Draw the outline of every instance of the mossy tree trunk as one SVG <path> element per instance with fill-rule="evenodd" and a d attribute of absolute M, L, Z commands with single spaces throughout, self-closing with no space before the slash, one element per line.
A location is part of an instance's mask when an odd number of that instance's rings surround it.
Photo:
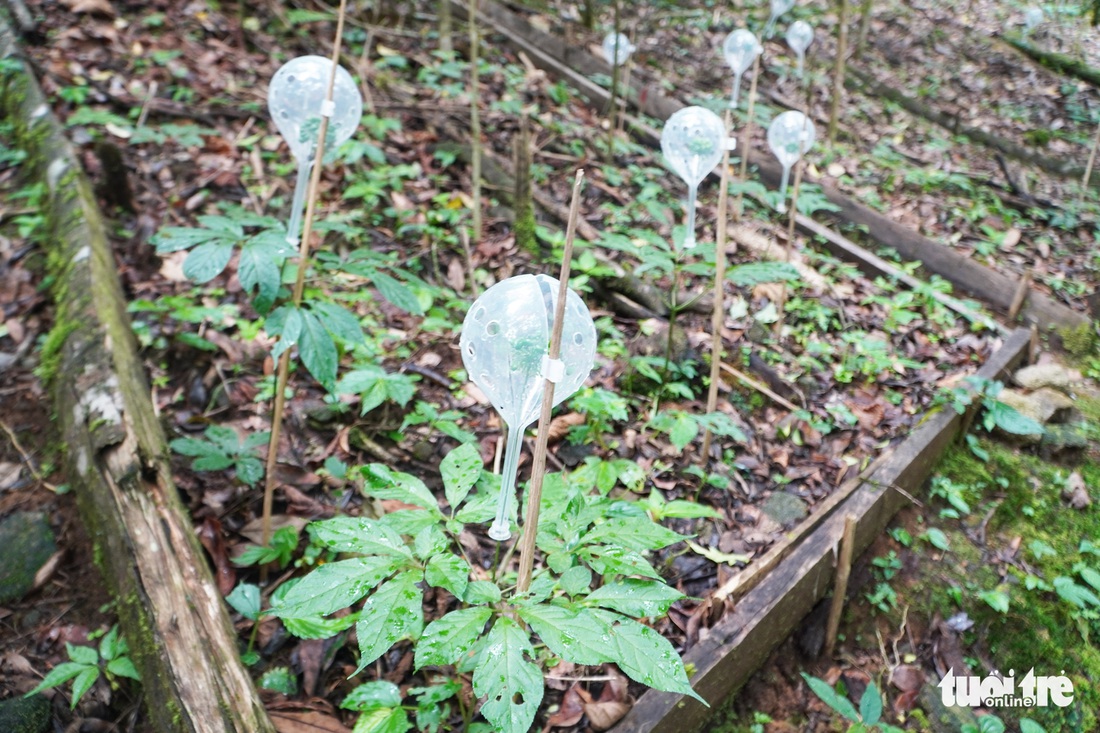
<path fill-rule="evenodd" d="M 0 111 L 15 127 L 15 137 L 28 154 L 27 168 L 48 184 L 48 198 L 43 212 L 49 225 L 48 260 L 57 308 L 56 324 L 43 350 L 42 360 L 54 392 L 58 426 L 66 452 L 66 467 L 84 524 L 93 540 L 96 563 L 116 598 L 121 628 L 131 646 L 133 660 L 143 679 L 143 696 L 151 727 L 161 733 L 274 733 L 274 729 L 239 658 L 236 638 L 190 520 L 173 483 L 164 436 L 137 353 L 114 258 L 92 189 L 39 87 L 20 58 L 12 32 L 0 20 L 0 55 L 6 63 L 0 79 Z"/>

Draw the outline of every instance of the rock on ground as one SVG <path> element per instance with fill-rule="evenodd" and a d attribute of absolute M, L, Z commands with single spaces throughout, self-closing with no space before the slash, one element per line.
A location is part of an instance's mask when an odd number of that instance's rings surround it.
<path fill-rule="evenodd" d="M 1014 381 L 1020 386 L 1028 390 L 1035 390 L 1048 387 L 1064 390 L 1083 380 L 1082 374 L 1078 371 L 1056 363 L 1030 365 L 1019 370 L 1014 374 Z"/>
<path fill-rule="evenodd" d="M 37 694 L 28 698 L 18 697 L 0 701 L 0 731 L 7 733 L 45 733 L 51 729 L 51 707 L 49 702 L 44 696 Z"/>
<path fill-rule="evenodd" d="M 53 533 L 44 514 L 29 512 L 18 512 L 0 520 L 0 548 L 19 548 L 19 552 L 9 553 L 0 567 L 0 604 L 21 598 L 34 588 L 36 574 L 57 550 Z M 7 730 L 0 725 L 0 731 Z"/>

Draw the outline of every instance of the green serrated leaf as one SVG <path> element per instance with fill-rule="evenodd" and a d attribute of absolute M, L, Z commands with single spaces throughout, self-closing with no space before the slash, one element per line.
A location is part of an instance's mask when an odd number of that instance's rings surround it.
<path fill-rule="evenodd" d="M 589 591 L 593 578 L 591 570 L 584 566 L 574 566 L 566 570 L 561 576 L 558 581 L 560 588 L 565 592 L 571 596 L 587 593 Z"/>
<path fill-rule="evenodd" d="M 340 705 L 341 709 L 363 711 L 381 707 L 386 708 L 400 707 L 402 700 L 402 695 L 399 687 L 392 682 L 384 680 L 375 680 L 360 685 L 351 692 Z"/>
<path fill-rule="evenodd" d="M 928 529 L 921 537 L 927 541 L 934 547 L 942 551 L 948 551 L 950 544 L 946 535 L 942 530 L 933 527 Z"/>
<path fill-rule="evenodd" d="M 1082 579 L 1090 586 L 1094 589 L 1100 591 L 1100 573 L 1088 566 L 1084 566 L 1079 569 L 1079 573 Z"/>
<path fill-rule="evenodd" d="M 607 576 L 616 574 L 627 575 L 639 575 L 660 580 L 660 576 L 652 566 L 639 552 L 625 548 L 609 545 L 587 546 L 580 550 L 580 555 L 597 574 Z"/>
<path fill-rule="evenodd" d="M 416 645 L 415 652 L 415 666 L 417 670 L 427 666 L 444 666 L 458 664 L 461 658 L 471 650 L 484 631 L 485 625 L 492 615 L 492 609 L 485 607 L 474 607 L 451 612 L 427 625 Z"/>
<path fill-rule="evenodd" d="M 413 292 L 405 285 L 389 275 L 380 271 L 375 271 L 372 275 L 372 280 L 382 297 L 400 309 L 414 315 L 423 315 L 424 311 L 419 300 Z"/>
<path fill-rule="evenodd" d="M 654 522 L 645 516 L 613 518 L 595 526 L 584 535 L 584 543 L 589 544 L 612 544 L 629 549 L 639 551 L 660 549 L 685 539 L 685 537 Z"/>
<path fill-rule="evenodd" d="M 316 315 L 328 331 L 333 335 L 351 344 L 358 344 L 364 342 L 364 334 L 359 321 L 354 315 L 344 308 L 334 303 L 317 301 L 310 306 L 311 311 Z"/>
<path fill-rule="evenodd" d="M 1010 601 L 1010 597 L 1008 593 L 1002 590 L 995 589 L 993 590 L 984 591 L 979 594 L 979 598 L 986 602 L 989 606 L 1000 613 L 1004 614 L 1008 612 Z"/>
<path fill-rule="evenodd" d="M 681 413 L 675 417 L 674 423 L 669 431 L 669 439 L 678 450 L 682 450 L 695 439 L 698 433 L 699 429 L 698 423 L 685 413 Z"/>
<path fill-rule="evenodd" d="M 65 662 L 54 667 L 35 688 L 28 692 L 25 696 L 30 696 L 47 689 L 51 689 L 59 686 L 72 679 L 82 672 L 93 666 L 76 662 Z"/>
<path fill-rule="evenodd" d="M 112 660 L 120 654 L 119 646 L 118 625 L 110 627 L 112 628 L 100 639 L 98 654 L 100 658 L 104 660 Z"/>
<path fill-rule="evenodd" d="M 1035 420 L 1024 415 L 1011 406 L 996 400 L 985 400 L 988 416 L 996 426 L 1008 433 L 1019 435 L 1041 435 L 1045 432 L 1043 426 Z"/>
<path fill-rule="evenodd" d="M 125 677 L 140 682 L 141 678 L 132 661 L 129 657 L 122 656 L 110 660 L 107 665 L 108 672 L 117 677 Z"/>
<path fill-rule="evenodd" d="M 874 726 L 880 721 L 883 709 L 881 695 L 876 685 L 872 681 L 866 687 L 860 701 L 860 715 L 865 726 Z"/>
<path fill-rule="evenodd" d="M 405 557 L 398 555 L 372 555 L 323 564 L 306 575 L 285 594 L 277 605 L 273 597 L 271 614 L 283 618 L 305 618 L 326 616 L 339 610 L 349 607 L 372 591 L 381 582 L 397 570 Z"/>
<path fill-rule="evenodd" d="M 282 250 L 267 239 L 252 238 L 242 246 L 238 262 L 238 279 L 246 292 L 250 292 L 255 288 L 257 292 L 257 300 L 269 304 L 275 302 L 281 282 L 281 266 L 285 258 Z"/>
<path fill-rule="evenodd" d="M 1053 586 L 1057 594 L 1064 600 L 1080 608 L 1084 608 L 1100 606 L 1100 599 L 1086 587 L 1078 584 L 1068 577 L 1061 576 L 1053 579 Z"/>
<path fill-rule="evenodd" d="M 860 718 L 855 708 L 849 700 L 838 693 L 824 680 L 802 673 L 800 674 L 814 693 L 833 710 L 853 723 L 860 723 Z"/>
<path fill-rule="evenodd" d="M 436 498 L 420 479 L 410 474 L 394 471 L 384 464 L 374 463 L 363 467 L 361 471 L 365 481 L 363 489 L 364 494 L 375 498 L 396 500 L 412 505 L 424 507 L 438 516 L 442 516 Z"/>
<path fill-rule="evenodd" d="M 609 625 L 611 633 L 611 653 L 615 662 L 623 672 L 635 680 L 655 689 L 688 695 L 709 707 L 708 703 L 693 690 L 688 680 L 682 660 L 670 642 L 651 628 L 626 617 L 609 611 L 593 610 L 593 614 L 602 619 Z"/>
<path fill-rule="evenodd" d="M 412 727 L 406 711 L 400 707 L 391 708 L 376 708 L 363 713 L 359 717 L 351 733 L 403 733 Z"/>
<path fill-rule="evenodd" d="M 444 588 L 458 598 L 462 598 L 465 594 L 469 583 L 470 567 L 463 558 L 448 553 L 436 555 L 429 560 L 425 568 L 425 580 L 431 586 Z"/>
<path fill-rule="evenodd" d="M 70 706 L 73 710 L 83 696 L 93 685 L 100 676 L 100 669 L 97 667 L 89 667 L 77 674 L 72 683 L 72 698 Z"/>
<path fill-rule="evenodd" d="M 232 242 L 216 241 L 201 244 L 192 249 L 184 261 L 182 269 L 184 275 L 195 282 L 200 284 L 208 282 L 225 270 L 232 256 L 234 246 Z"/>
<path fill-rule="evenodd" d="M 446 498 L 453 513 L 466 497 L 479 479 L 483 468 L 481 458 L 476 447 L 470 443 L 451 450 L 442 461 L 440 467 Z"/>
<path fill-rule="evenodd" d="M 483 605 L 496 603 L 501 600 L 501 592 L 498 586 L 490 581 L 476 580 L 468 583 L 463 599 L 467 603 L 473 605 Z"/>
<path fill-rule="evenodd" d="M 97 651 L 94 647 L 86 646 L 79 646 L 66 642 L 65 646 L 69 657 L 74 662 L 86 665 L 96 665 L 99 661 L 99 656 Z"/>
<path fill-rule="evenodd" d="M 664 615 L 675 601 L 685 597 L 682 593 L 664 583 L 637 579 L 625 579 L 619 581 L 605 584 L 587 596 L 585 603 L 612 609 L 633 617 L 659 617 Z"/>
<path fill-rule="evenodd" d="M 424 579 L 422 574 L 409 571 L 383 584 L 365 601 L 356 630 L 359 644 L 360 658 L 355 674 L 374 661 L 401 639 L 418 637 L 424 628 L 423 593 L 417 584 Z"/>
<path fill-rule="evenodd" d="M 398 534 L 414 537 L 428 526 L 438 523 L 439 517 L 430 511 L 422 509 L 402 509 L 385 514 L 376 521 L 380 524 L 392 530 Z"/>
<path fill-rule="evenodd" d="M 298 343 L 299 354 L 302 362 L 313 377 L 328 391 L 334 391 L 337 369 L 338 353 L 332 337 L 315 314 L 303 311 L 301 332 Z"/>
<path fill-rule="evenodd" d="M 412 554 L 399 534 L 380 521 L 362 517 L 338 517 L 331 519 L 313 523 L 308 526 L 308 530 L 315 543 L 335 552 L 357 553 L 367 555 L 385 555 L 400 558 L 411 558 Z"/>
<path fill-rule="evenodd" d="M 501 617 L 496 622 L 488 635 L 472 679 L 475 695 L 486 698 L 480 713 L 501 733 L 528 733 L 544 694 L 544 681 L 539 667 L 527 659 L 535 655 L 527 634 L 509 617 Z"/>
<path fill-rule="evenodd" d="M 1046 733 L 1046 729 L 1034 720 L 1027 718 L 1021 718 L 1019 722 L 1020 729 L 1020 733 Z"/>
<path fill-rule="evenodd" d="M 248 583 L 239 583 L 225 598 L 226 602 L 239 613 L 246 618 L 253 621 L 258 619 L 261 608 L 261 598 L 259 586 Z"/>
<path fill-rule="evenodd" d="M 790 263 L 774 261 L 764 261 L 745 264 L 732 267 L 728 270 L 727 278 L 733 283 L 742 287 L 751 287 L 762 283 L 781 282 L 794 282 L 799 280 L 800 276 L 796 268 Z"/>
<path fill-rule="evenodd" d="M 535 631 L 550 650 L 566 661 L 584 665 L 596 665 L 611 661 L 612 657 L 605 652 L 610 640 L 610 630 L 604 622 L 586 609 L 580 611 L 550 604 L 538 604 L 519 609 L 519 615 Z"/>
<path fill-rule="evenodd" d="M 309 640 L 326 639 L 330 638 L 354 625 L 358 620 L 359 614 L 355 613 L 339 617 L 323 618 L 319 616 L 308 618 L 281 618 L 282 623 L 288 632 L 296 638 Z"/>
<path fill-rule="evenodd" d="M 258 685 L 260 688 L 280 693 L 287 696 L 294 695 L 297 691 L 298 687 L 296 678 L 288 667 L 284 666 L 277 666 L 269 669 L 259 678 Z"/>

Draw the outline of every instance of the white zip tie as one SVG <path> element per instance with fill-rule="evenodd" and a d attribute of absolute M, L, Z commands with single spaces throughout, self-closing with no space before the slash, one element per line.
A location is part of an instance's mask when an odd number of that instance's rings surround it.
<path fill-rule="evenodd" d="M 335 104 L 334 100 L 326 99 L 322 103 L 320 112 L 322 116 L 330 118 L 335 114 Z"/>
<path fill-rule="evenodd" d="M 737 141 L 735 137 L 728 137 L 724 142 L 724 150 L 729 151 L 733 151 L 736 149 Z"/>
<path fill-rule="evenodd" d="M 559 359 L 552 359 L 547 355 L 543 355 L 541 370 L 544 378 L 551 382 L 556 384 L 564 378 L 565 371 L 564 362 Z"/>

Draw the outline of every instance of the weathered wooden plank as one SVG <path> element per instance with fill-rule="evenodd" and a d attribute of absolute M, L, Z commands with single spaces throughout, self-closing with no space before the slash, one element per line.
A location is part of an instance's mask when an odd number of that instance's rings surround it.
<path fill-rule="evenodd" d="M 697 692 L 713 704 L 719 704 L 737 691 L 830 588 L 835 554 L 847 515 L 857 518 L 855 552 L 862 552 L 883 530 L 896 511 L 909 500 L 894 487 L 917 495 L 944 451 L 955 438 L 964 419 L 952 411 L 942 411 L 931 416 L 895 449 L 895 453 L 849 499 L 841 504 L 818 528 L 735 606 L 700 642 L 683 656 L 697 670 L 691 682 Z M 676 694 L 651 691 L 643 695 L 613 733 L 681 733 L 703 729 L 712 711 L 695 701 Z M 978 373 L 992 380 L 1019 363 L 1028 352 L 1030 337 L 1029 329 L 1015 329 Z"/>
<path fill-rule="evenodd" d="M 65 450 L 67 474 L 74 487 L 81 516 L 94 543 L 96 563 L 116 599 L 120 624 L 143 680 L 143 698 L 151 727 L 163 733 L 274 733 L 274 729 L 238 656 L 237 639 L 188 515 L 173 484 L 164 435 L 153 407 L 126 310 L 116 263 L 94 195 L 61 126 L 19 53 L 12 32 L 0 19 L 0 55 L 6 66 L 0 81 L 0 113 L 13 124 L 19 145 L 28 152 L 27 168 L 48 185 L 44 211 L 49 229 L 47 248 L 58 315 L 41 360 L 50 372 L 59 429 Z"/>

